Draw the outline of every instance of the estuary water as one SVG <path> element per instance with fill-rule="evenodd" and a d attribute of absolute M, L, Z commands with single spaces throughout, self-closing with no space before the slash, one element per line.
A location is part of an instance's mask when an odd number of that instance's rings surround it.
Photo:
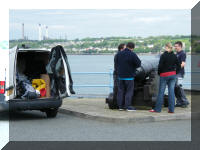
<path fill-rule="evenodd" d="M 114 55 L 68 55 L 68 59 L 70 64 L 71 70 L 72 73 L 75 72 L 110 72 L 111 68 L 112 70 L 114 65 L 113 58 L 114 60 Z M 110 88 L 108 87 L 78 87 L 75 85 L 109 85 L 110 83 L 110 77 L 107 73 L 107 75 L 101 74 L 72 74 L 73 79 L 75 87 L 74 88 L 77 94 L 78 95 L 82 95 L 86 94 L 91 95 L 106 95 L 110 92 Z M 191 74 L 190 73 L 186 73 L 184 80 L 184 88 L 190 89 L 191 78 Z M 188 55 L 187 58 L 185 70 L 187 72 L 191 72 L 191 57 L 192 56 Z M 154 59 L 158 56 L 154 55 L 139 55 L 140 59 L 143 60 L 149 60 Z"/>

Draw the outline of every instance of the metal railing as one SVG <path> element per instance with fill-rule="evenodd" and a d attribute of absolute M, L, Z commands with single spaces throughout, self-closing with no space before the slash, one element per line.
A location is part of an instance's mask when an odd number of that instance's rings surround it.
<path fill-rule="evenodd" d="M 73 75 L 92 75 L 90 74 L 97 75 L 109 75 L 110 81 L 109 79 L 109 84 L 95 84 L 81 85 L 76 85 L 75 83 L 74 87 L 109 87 L 111 93 L 113 89 L 113 69 L 109 69 L 111 70 L 108 72 L 72 72 Z"/>
<path fill-rule="evenodd" d="M 109 69 L 111 70 L 108 72 L 72 72 L 73 75 L 109 75 L 109 84 L 92 84 L 80 85 L 76 85 L 75 83 L 74 87 L 108 87 L 110 90 L 111 93 L 113 89 L 113 69 Z M 193 84 L 189 83 L 183 83 L 183 85 L 200 85 L 200 83 L 191 83 Z M 191 72 L 187 71 L 184 73 L 188 74 L 189 73 L 195 73 L 200 74 L 200 71 L 195 71 Z"/>

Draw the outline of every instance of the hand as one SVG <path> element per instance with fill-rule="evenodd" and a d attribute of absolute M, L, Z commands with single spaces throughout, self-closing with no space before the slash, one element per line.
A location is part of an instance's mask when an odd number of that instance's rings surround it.
<path fill-rule="evenodd" d="M 185 62 L 182 62 L 181 64 L 181 68 L 183 68 L 185 66 Z"/>

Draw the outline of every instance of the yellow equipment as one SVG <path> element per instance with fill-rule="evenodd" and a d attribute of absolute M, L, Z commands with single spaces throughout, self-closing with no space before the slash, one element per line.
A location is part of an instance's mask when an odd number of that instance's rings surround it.
<path fill-rule="evenodd" d="M 42 89 L 46 89 L 46 84 L 44 80 L 42 79 L 33 79 L 32 81 L 32 85 L 36 90 L 40 91 Z"/>

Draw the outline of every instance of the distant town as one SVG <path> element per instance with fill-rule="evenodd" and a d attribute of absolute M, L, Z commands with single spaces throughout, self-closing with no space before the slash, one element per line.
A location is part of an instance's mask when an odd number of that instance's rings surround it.
<path fill-rule="evenodd" d="M 189 36 L 178 35 L 174 36 L 152 36 L 144 38 L 142 37 L 111 37 L 91 38 L 87 38 L 70 40 L 64 39 L 46 39 L 44 38 L 40 40 L 30 40 L 26 39 L 12 40 L 9 41 L 9 47 L 11 48 L 17 45 L 21 48 L 23 43 L 27 48 L 45 48 L 50 49 L 54 46 L 59 44 L 63 46 L 65 50 L 68 54 L 111 54 L 116 53 L 118 45 L 121 43 L 135 42 L 136 45 L 135 50 L 136 53 L 152 54 L 159 53 L 163 51 L 165 43 L 169 42 L 174 43 L 179 40 L 183 42 L 184 46 L 184 50 L 189 53 L 190 53 L 191 49 L 191 37 Z"/>

